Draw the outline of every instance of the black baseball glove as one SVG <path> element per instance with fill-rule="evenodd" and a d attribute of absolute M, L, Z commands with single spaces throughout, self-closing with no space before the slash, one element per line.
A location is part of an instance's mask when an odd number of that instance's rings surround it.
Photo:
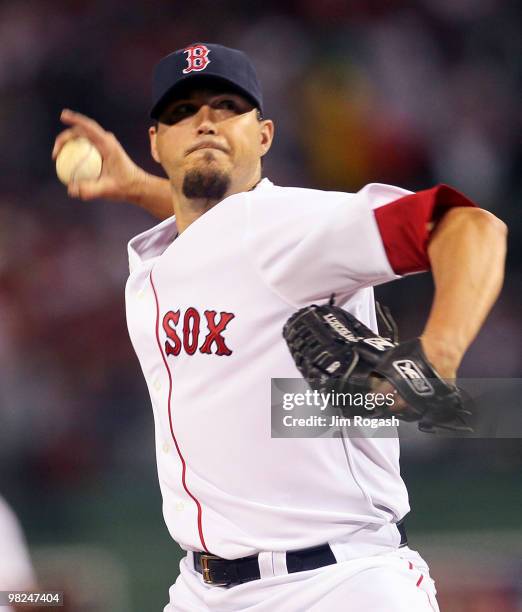
<path fill-rule="evenodd" d="M 348 312 L 330 303 L 323 306 L 311 305 L 296 312 L 285 324 L 283 334 L 297 367 L 312 389 L 325 393 L 369 394 L 383 386 L 383 379 L 387 380 L 399 398 L 391 405 L 386 404 L 369 411 L 363 407 L 345 406 L 342 410 L 344 416 L 388 417 L 395 416 L 406 421 L 417 421 L 420 431 L 433 432 L 439 429 L 466 432 L 473 431 L 466 421 L 466 416 L 470 414 L 463 406 L 463 398 L 457 387 L 443 380 L 426 358 L 419 338 L 400 343 L 376 334 Z"/>

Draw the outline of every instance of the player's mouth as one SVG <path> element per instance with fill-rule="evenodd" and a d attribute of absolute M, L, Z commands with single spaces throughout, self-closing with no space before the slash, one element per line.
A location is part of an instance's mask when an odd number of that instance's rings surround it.
<path fill-rule="evenodd" d="M 218 150 L 227 153 L 229 152 L 228 148 L 218 143 L 210 141 L 201 141 L 194 145 L 187 150 L 186 155 L 188 155 L 196 151 L 205 149 L 209 149 Z"/>

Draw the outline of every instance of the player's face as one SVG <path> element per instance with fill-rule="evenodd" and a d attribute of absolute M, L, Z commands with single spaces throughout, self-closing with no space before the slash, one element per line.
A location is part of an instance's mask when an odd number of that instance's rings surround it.
<path fill-rule="evenodd" d="M 200 197 L 197 186 L 191 191 L 186 186 L 196 177 L 200 184 L 207 185 L 209 197 L 219 199 L 226 194 L 248 189 L 260 176 L 260 159 L 268 150 L 272 141 L 273 125 L 271 121 L 259 120 L 257 111 L 247 99 L 237 93 L 203 89 L 194 89 L 170 102 L 162 113 L 157 127 L 149 128 L 152 155 L 164 168 L 173 186 L 188 197 Z M 217 182 L 219 186 L 212 191 Z"/>

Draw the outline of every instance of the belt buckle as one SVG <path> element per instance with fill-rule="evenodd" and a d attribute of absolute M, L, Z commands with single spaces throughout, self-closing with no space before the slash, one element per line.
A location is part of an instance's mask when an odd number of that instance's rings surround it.
<path fill-rule="evenodd" d="M 209 566 L 209 560 L 217 560 L 221 558 L 217 556 L 210 554 L 202 553 L 200 556 L 200 561 L 202 570 L 203 580 L 205 584 L 213 585 L 218 586 L 225 586 L 228 584 L 227 582 L 219 583 L 212 581 L 211 570 Z"/>

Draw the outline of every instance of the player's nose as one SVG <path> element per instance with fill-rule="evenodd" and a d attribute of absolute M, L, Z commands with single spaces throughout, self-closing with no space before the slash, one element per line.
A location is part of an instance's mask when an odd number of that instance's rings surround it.
<path fill-rule="evenodd" d="M 197 131 L 198 135 L 209 134 L 215 134 L 217 130 L 215 124 L 212 119 L 212 111 L 209 105 L 202 105 L 199 109 L 195 116 L 196 124 Z"/>

